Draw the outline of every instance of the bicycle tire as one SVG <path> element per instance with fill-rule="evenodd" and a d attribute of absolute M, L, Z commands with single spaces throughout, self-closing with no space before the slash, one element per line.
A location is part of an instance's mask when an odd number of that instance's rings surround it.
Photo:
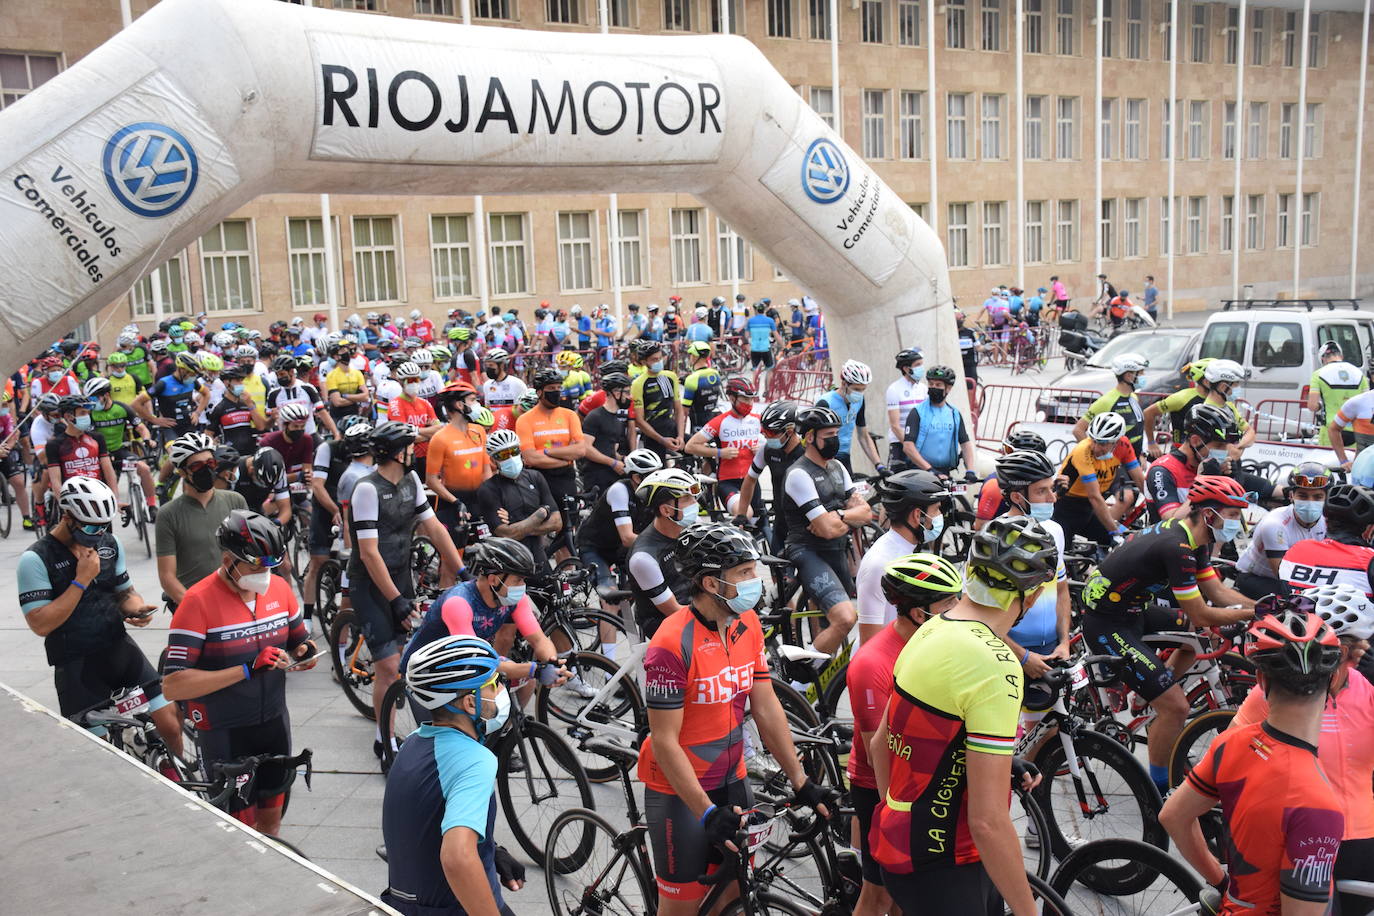
<path fill-rule="evenodd" d="M 351 608 L 337 615 L 329 632 L 330 659 L 337 679 L 346 696 L 357 711 L 370 720 L 375 720 L 376 714 L 372 702 L 373 673 L 371 667 L 371 656 Z M 366 677 L 362 676 L 354 671 L 359 659 L 366 659 Z"/>
<path fill-rule="evenodd" d="M 322 632 L 328 633 L 339 611 L 341 592 L 342 565 L 337 559 L 330 557 L 321 567 L 316 579 L 316 586 L 314 600 L 316 613 Z"/>
<path fill-rule="evenodd" d="M 142 489 L 134 485 L 134 481 L 130 481 L 130 512 L 140 540 L 145 548 L 146 558 L 152 558 L 152 537 L 150 536 L 146 503 L 143 498 Z"/>
<path fill-rule="evenodd" d="M 722 916 L 784 916 L 814 916 L 814 911 L 796 904 L 781 895 L 764 892 L 758 892 L 752 901 L 737 899 L 723 910 Z"/>
<path fill-rule="evenodd" d="M 564 615 L 577 651 L 600 653 L 602 642 L 599 625 L 605 624 L 613 628 L 616 633 L 616 643 L 628 645 L 630 641 L 625 623 L 618 615 L 609 613 L 599 607 L 585 606 L 577 606 L 569 609 Z"/>
<path fill-rule="evenodd" d="M 1073 916 L 1073 912 L 1060 894 L 1054 890 L 1048 882 L 1033 873 L 1027 873 L 1027 880 L 1030 885 L 1033 895 L 1039 905 L 1038 912 L 1043 916 Z M 1010 913 L 1009 907 L 1006 912 Z"/>
<path fill-rule="evenodd" d="M 853 721 L 852 710 L 846 715 L 841 715 L 841 710 L 845 703 L 848 690 L 847 677 L 848 661 L 844 666 L 836 672 L 822 689 L 817 711 L 819 720 L 827 722 L 841 722 L 851 726 Z"/>
<path fill-rule="evenodd" d="M 1150 876 L 1146 887 L 1132 892 L 1132 896 L 1140 896 L 1155 888 L 1161 879 L 1169 885 L 1178 898 L 1175 904 L 1196 904 L 1202 885 L 1199 879 L 1182 863 L 1168 853 L 1148 843 L 1128 838 L 1107 838 L 1090 842 L 1076 849 L 1062 861 L 1050 881 L 1050 886 L 1068 902 L 1081 895 L 1085 901 L 1097 904 L 1099 892 L 1094 889 L 1094 876 L 1110 869 L 1103 864 L 1119 860 L 1138 864 Z M 1181 905 L 1161 905 L 1160 895 L 1170 888 L 1160 887 L 1147 901 L 1140 901 L 1135 909 L 1129 909 L 1123 895 L 1113 895 L 1111 912 L 1149 914 L 1179 912 Z M 1087 890 L 1075 893 L 1075 887 L 1080 885 Z M 1085 906 L 1079 912 L 1086 912 L 1089 908 Z"/>
<path fill-rule="evenodd" d="M 441 558 L 438 551 L 428 537 L 417 535 L 412 539 L 410 551 L 410 567 L 414 581 L 416 594 L 437 594 L 441 591 L 439 582 L 440 578 Z"/>
<path fill-rule="evenodd" d="M 417 721 L 402 679 L 392 683 L 388 688 L 383 700 L 381 721 L 379 725 L 382 749 L 381 768 L 384 774 L 388 772 L 405 740 L 416 731 L 421 723 Z"/>
<path fill-rule="evenodd" d="M 546 890 L 552 912 L 558 916 L 640 916 L 653 911 L 657 893 L 652 877 L 646 874 L 633 846 L 598 813 L 584 808 L 573 808 L 561 813 L 549 829 L 546 857 L 540 863 L 544 870 Z M 612 854 L 603 862 L 597 858 L 598 850 L 609 850 Z M 590 872 L 590 883 L 580 876 Z M 576 831 L 581 835 L 564 836 Z"/>
<path fill-rule="evenodd" d="M 800 724 L 804 724 L 805 728 L 818 728 L 821 724 L 816 711 L 801 693 L 777 675 L 772 675 L 771 680 L 774 691 L 785 712 Z"/>
<path fill-rule="evenodd" d="M 498 795 L 507 823 L 520 846 L 534 863 L 544 862 L 550 821 L 546 825 L 541 815 L 555 814 L 572 807 L 595 808 L 590 781 L 570 747 L 548 726 L 533 719 L 525 717 L 502 738 L 498 746 Z M 509 762 L 518 749 L 524 764 L 523 771 L 512 773 Z M 560 782 L 572 782 L 560 791 Z"/>
<path fill-rule="evenodd" d="M 12 516 L 15 499 L 10 483 L 7 479 L 0 479 L 0 538 L 8 538 L 12 528 Z"/>
<path fill-rule="evenodd" d="M 574 732 L 588 729 L 576 721 L 592 702 L 593 698 L 582 698 L 570 684 L 538 690 L 534 717 L 540 722 L 556 730 L 568 733 L 574 748 L 578 742 Z M 647 710 L 633 675 L 628 675 L 617 682 L 615 692 L 587 712 L 587 718 L 598 725 L 612 725 L 638 732 L 647 725 Z M 568 657 L 567 667 L 589 687 L 599 691 L 620 669 L 614 662 L 597 653 L 577 652 Z M 576 753 L 591 782 L 602 783 L 616 779 L 619 774 L 618 766 L 597 754 L 577 749 Z"/>
<path fill-rule="evenodd" d="M 1044 879 L 1048 879 L 1054 858 L 1047 838 L 1051 829 L 1048 818 L 1032 793 L 1017 787 L 1013 791 L 1011 812 L 1013 823 L 1017 828 L 1017 834 L 1022 840 L 1024 861 L 1028 872 Z M 1039 841 L 1030 841 L 1031 836 L 1037 837 Z M 1018 817 L 1018 804 L 1020 813 Z"/>
<path fill-rule="evenodd" d="M 1204 751 L 1213 738 L 1227 729 L 1236 715 L 1236 709 L 1214 709 L 1189 719 L 1185 724 L 1170 753 L 1168 765 L 1170 787 L 1173 788 L 1181 784 L 1186 775 L 1200 756 L 1193 753 L 1200 741 L 1204 742 L 1200 750 Z"/>
<path fill-rule="evenodd" d="M 262 834 L 262 838 L 270 845 L 277 845 L 292 853 L 302 859 L 309 861 L 309 857 L 297 846 L 293 843 L 277 836 L 266 834 Z"/>

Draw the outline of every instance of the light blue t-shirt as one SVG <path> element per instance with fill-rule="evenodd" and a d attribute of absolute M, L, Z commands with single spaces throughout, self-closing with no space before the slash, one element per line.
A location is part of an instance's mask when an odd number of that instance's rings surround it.
<path fill-rule="evenodd" d="M 1063 562 L 1064 537 L 1062 527 L 1051 519 L 1039 523 L 1050 531 L 1056 543 L 1058 556 L 1056 581 L 1043 589 L 1034 605 L 1029 609 L 1020 622 L 1009 631 L 1009 637 L 1025 649 L 1051 648 L 1058 643 L 1057 617 L 1058 595 L 1057 583 L 1067 578 L 1066 569 Z"/>
<path fill-rule="evenodd" d="M 1352 465 L 1350 482 L 1356 485 L 1368 487 L 1374 486 L 1374 448 L 1365 448 L 1356 455 Z"/>
<path fill-rule="evenodd" d="M 777 326 L 774 320 L 766 315 L 757 314 L 750 317 L 746 323 L 746 328 L 749 338 L 751 352 L 762 352 L 771 349 L 772 334 L 776 333 Z"/>
<path fill-rule="evenodd" d="M 708 324 L 704 322 L 697 322 L 688 326 L 685 333 L 686 339 L 690 342 L 709 342 L 713 336 L 713 332 Z"/>
<path fill-rule="evenodd" d="M 21 610 L 26 615 L 53 601 L 57 596 L 50 594 L 52 586 L 47 567 L 42 558 L 35 551 L 24 551 L 19 560 L 16 576 L 19 595 L 40 596 L 21 604 Z M 127 572 L 124 547 L 118 538 L 112 538 L 117 550 L 114 573 L 117 578 L 126 576 Z"/>

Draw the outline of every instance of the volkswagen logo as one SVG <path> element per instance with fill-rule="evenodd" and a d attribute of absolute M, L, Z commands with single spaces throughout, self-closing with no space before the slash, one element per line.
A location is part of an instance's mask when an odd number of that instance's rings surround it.
<path fill-rule="evenodd" d="M 166 216 L 180 208 L 191 195 L 198 177 L 198 161 L 192 146 L 180 132 L 157 122 L 139 122 L 121 128 L 112 135 L 104 147 L 102 164 L 108 186 L 121 204 L 135 214 L 152 218 Z"/>
<path fill-rule="evenodd" d="M 803 163 L 802 176 L 802 185 L 809 199 L 821 204 L 830 204 L 840 199 L 848 188 L 850 177 L 849 169 L 845 157 L 835 143 L 825 138 L 814 140 L 808 149 Z"/>

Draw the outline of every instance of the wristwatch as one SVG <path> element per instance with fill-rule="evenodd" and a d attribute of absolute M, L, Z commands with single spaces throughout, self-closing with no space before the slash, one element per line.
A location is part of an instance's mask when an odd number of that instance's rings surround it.
<path fill-rule="evenodd" d="M 845 519 L 845 511 L 846 510 L 842 509 L 837 510 L 837 514 L 842 523 Z"/>

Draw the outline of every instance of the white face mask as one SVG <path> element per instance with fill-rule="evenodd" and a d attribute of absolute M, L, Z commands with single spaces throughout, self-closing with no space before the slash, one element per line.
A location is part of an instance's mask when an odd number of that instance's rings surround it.
<path fill-rule="evenodd" d="M 271 582 L 271 572 L 267 568 L 259 572 L 241 575 L 237 579 L 238 588 L 260 595 L 266 594 Z"/>

